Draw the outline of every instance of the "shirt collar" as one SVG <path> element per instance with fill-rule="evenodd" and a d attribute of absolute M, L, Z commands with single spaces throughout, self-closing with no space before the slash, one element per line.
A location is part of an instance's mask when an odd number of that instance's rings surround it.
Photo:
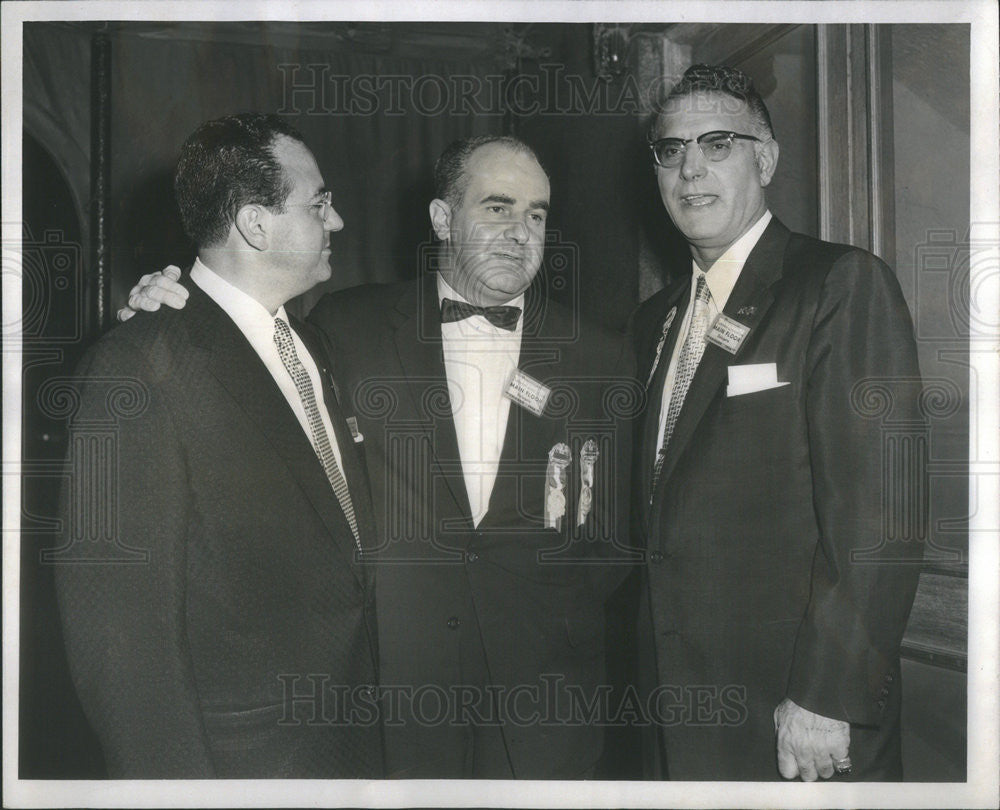
<path fill-rule="evenodd" d="M 772 218 L 768 209 L 756 222 L 713 263 L 705 273 L 707 285 L 713 300 L 720 311 L 724 308 L 748 258 Z M 695 277 L 701 271 L 696 262 L 692 261 Z"/>
<path fill-rule="evenodd" d="M 191 280 L 216 302 L 245 334 L 256 333 L 269 340 L 273 337 L 275 317 L 281 318 L 288 324 L 288 317 L 283 304 L 278 310 L 275 316 L 271 315 L 265 307 L 255 299 L 224 279 L 196 258 L 190 274 Z"/>

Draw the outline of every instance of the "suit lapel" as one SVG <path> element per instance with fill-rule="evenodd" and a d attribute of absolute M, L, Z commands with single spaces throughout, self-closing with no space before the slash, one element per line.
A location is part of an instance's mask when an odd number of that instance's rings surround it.
<path fill-rule="evenodd" d="M 642 416 L 642 435 L 646 439 L 639 444 L 641 455 L 641 477 L 642 492 L 648 494 L 652 484 L 652 472 L 657 451 L 657 441 L 666 375 L 688 304 L 691 279 L 690 274 L 685 280 L 670 291 L 666 298 L 666 304 L 649 339 L 648 360 L 641 370 L 648 376 L 653 363 L 658 362 L 647 391 L 647 404 Z M 663 325 L 673 307 L 677 307 L 666 337 L 656 362 L 656 348 L 662 336 Z"/>
<path fill-rule="evenodd" d="M 456 511 L 465 518 L 471 528 L 471 510 L 461 466 L 456 432 L 448 389 L 442 349 L 441 330 L 435 274 L 428 273 L 406 291 L 397 304 L 398 324 L 393 338 L 412 416 L 424 425 L 433 453 L 438 475 L 444 479 L 454 501 Z"/>
<path fill-rule="evenodd" d="M 287 469 L 319 516 L 329 532 L 353 563 L 355 546 L 353 534 L 316 454 L 286 400 L 265 366 L 244 336 L 223 310 L 195 285 L 191 285 L 191 294 L 187 305 L 198 324 L 192 339 L 208 353 L 207 369 L 229 393 L 236 404 L 267 438 L 276 455 L 276 461 Z M 360 582 L 360 573 L 352 563 L 351 567 Z M 238 460 L 239 448 L 232 448 Z"/>
<path fill-rule="evenodd" d="M 484 523 L 500 514 L 509 514 L 511 509 L 517 506 L 518 467 L 525 460 L 539 457 L 538 452 L 545 454 L 555 441 L 556 420 L 543 416 L 537 416 L 516 403 L 511 402 L 497 474 Z M 533 286 L 526 293 L 522 334 L 518 363 L 518 369 L 537 380 L 546 381 L 567 372 L 560 365 L 560 351 L 551 341 L 551 335 L 559 329 L 547 300 Z"/>
<path fill-rule="evenodd" d="M 727 375 L 729 365 L 735 364 L 755 339 L 755 331 L 764 319 L 774 299 L 769 287 L 781 277 L 783 256 L 790 232 L 774 217 L 750 254 L 723 311 L 728 316 L 750 327 L 750 331 L 735 355 L 711 343 L 707 345 L 684 401 L 668 448 L 658 487 L 664 486 Z"/>
<path fill-rule="evenodd" d="M 319 370 L 323 388 L 323 395 L 341 456 L 343 471 L 348 486 L 359 532 L 359 540 L 364 548 L 371 548 L 375 541 L 375 526 L 367 464 L 360 444 L 355 441 L 346 421 L 348 415 L 340 396 L 340 391 L 331 369 L 330 358 L 332 354 L 325 341 L 322 333 L 301 322 L 293 321 L 292 325 L 308 348 Z"/>

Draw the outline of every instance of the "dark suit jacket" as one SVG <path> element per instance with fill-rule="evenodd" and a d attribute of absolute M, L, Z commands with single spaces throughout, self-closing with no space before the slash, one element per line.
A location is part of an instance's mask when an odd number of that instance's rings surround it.
<path fill-rule="evenodd" d="M 486 712 L 490 706 L 476 698 L 488 684 L 495 689 L 503 724 L 493 730 L 503 738 L 487 757 L 508 757 L 511 774 L 519 778 L 569 778 L 590 772 L 602 750 L 602 729 L 592 721 L 560 722 L 575 689 L 589 702 L 604 679 L 604 602 L 634 561 L 622 547 L 627 533 L 626 455 L 632 429 L 622 419 L 636 405 L 637 390 L 621 337 L 583 325 L 570 312 L 529 292 L 519 367 L 554 390 L 541 418 L 512 403 L 501 461 L 487 516 L 476 530 L 472 524 L 446 382 L 435 276 L 429 275 L 419 282 L 363 287 L 324 297 L 313 310 L 309 320 L 329 332 L 335 346 L 338 378 L 347 380 L 365 438 L 381 547 L 378 556 L 378 613 L 383 683 L 405 690 L 424 690 L 424 705 L 399 725 L 386 721 L 387 768 L 390 776 L 445 777 L 497 773 L 493 763 L 471 762 L 476 720 L 460 711 L 463 700 Z M 558 442 L 570 444 L 573 454 L 567 511 L 561 531 L 543 528 L 544 479 L 549 450 Z M 575 529 L 580 445 L 589 437 L 600 442 L 593 510 L 582 530 Z M 441 720 L 439 698 L 460 713 Z M 490 717 L 477 730 L 488 732 Z"/>
<path fill-rule="evenodd" d="M 649 775 L 663 776 L 663 752 L 671 779 L 778 779 L 772 711 L 785 696 L 815 713 L 851 722 L 851 752 L 856 778 L 899 779 L 899 645 L 915 590 L 922 545 L 906 532 L 921 504 L 907 499 L 919 489 L 919 448 L 904 442 L 905 432 L 923 424 L 918 408 L 919 371 L 908 310 L 891 269 L 867 252 L 794 234 L 774 219 L 751 253 L 724 311 L 751 329 L 735 356 L 709 343 L 681 410 L 655 492 L 650 489 L 664 376 L 688 299 L 690 276 L 652 297 L 636 312 L 633 327 L 641 380 L 647 380 L 668 311 L 678 308 L 651 383 L 636 456 L 634 523 L 648 550 L 640 668 L 660 699 L 659 747 L 650 747 Z M 789 385 L 728 398 L 726 390 L 728 366 L 775 362 L 778 380 Z"/>
<path fill-rule="evenodd" d="M 270 374 L 231 319 L 193 283 L 185 309 L 137 316 L 99 341 L 79 366 L 79 402 L 71 454 L 75 470 L 63 498 L 70 543 L 56 556 L 58 593 L 72 675 L 85 710 L 101 740 L 111 776 L 124 778 L 303 777 L 369 777 L 381 775 L 381 741 L 371 686 L 377 682 L 373 571 L 358 561 L 351 530 L 312 447 Z M 373 522 L 366 470 L 329 387 L 325 391 L 364 545 L 372 544 Z M 87 543 L 88 525 L 100 523 L 106 511 L 113 515 L 111 542 Z M 344 724 L 336 696 L 347 689 L 355 723 Z M 133 393 L 125 413 L 112 391 Z M 86 450 L 110 440 L 110 452 Z"/>

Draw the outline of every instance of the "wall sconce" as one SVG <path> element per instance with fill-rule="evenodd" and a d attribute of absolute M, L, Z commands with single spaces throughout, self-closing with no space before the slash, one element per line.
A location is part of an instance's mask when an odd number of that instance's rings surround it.
<path fill-rule="evenodd" d="M 628 72 L 627 60 L 630 41 L 630 26 L 615 24 L 593 23 L 594 68 L 596 76 L 601 80 L 608 81 L 618 78 Z"/>

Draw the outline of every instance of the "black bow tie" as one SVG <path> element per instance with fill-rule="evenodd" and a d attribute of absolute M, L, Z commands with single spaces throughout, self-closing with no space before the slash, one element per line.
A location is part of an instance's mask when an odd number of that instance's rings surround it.
<path fill-rule="evenodd" d="M 457 322 L 476 315 L 484 316 L 493 326 L 510 331 L 514 331 L 521 314 L 521 308 L 507 305 L 484 307 L 478 306 L 467 303 L 445 298 L 442 300 L 441 313 L 442 323 Z"/>

